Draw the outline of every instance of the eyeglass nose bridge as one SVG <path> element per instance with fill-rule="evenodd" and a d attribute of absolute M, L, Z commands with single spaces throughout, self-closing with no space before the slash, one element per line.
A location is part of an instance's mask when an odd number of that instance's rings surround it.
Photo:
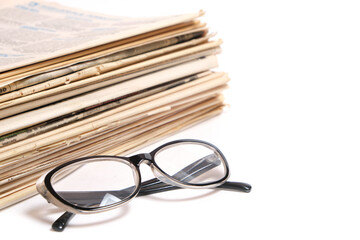
<path fill-rule="evenodd" d="M 129 157 L 129 161 L 136 166 L 139 167 L 141 163 L 144 163 L 149 164 L 153 163 L 153 156 L 151 154 L 147 153 L 143 153 L 135 155 Z"/>

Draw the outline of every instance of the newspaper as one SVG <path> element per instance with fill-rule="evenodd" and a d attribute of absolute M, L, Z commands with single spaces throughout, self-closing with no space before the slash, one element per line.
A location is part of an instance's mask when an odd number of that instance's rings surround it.
<path fill-rule="evenodd" d="M 22 154 L 26 154 L 30 151 L 38 151 L 45 147 L 51 146 L 55 144 L 68 145 L 69 142 L 81 140 L 82 136 L 86 136 L 88 134 L 98 133 L 115 126 L 120 125 L 129 118 L 137 115 L 144 111 L 148 111 L 152 109 L 151 114 L 155 114 L 162 111 L 168 111 L 169 107 L 166 104 L 184 99 L 184 102 L 190 96 L 212 89 L 218 88 L 217 91 L 221 91 L 220 86 L 224 85 L 229 79 L 225 73 L 214 73 L 199 79 L 162 92 L 133 102 L 105 112 L 97 115 L 88 119 L 73 123 L 46 133 L 0 148 L 0 167 L 5 166 L 11 162 L 10 158 L 17 156 L 22 160 Z"/>
<path fill-rule="evenodd" d="M 175 66 L 197 59 L 219 53 L 219 49 L 215 48 L 216 49 L 211 49 L 201 52 L 171 60 L 163 64 L 155 65 L 151 65 L 139 71 L 128 71 L 128 68 L 122 70 L 123 74 L 119 77 L 111 78 L 108 80 L 103 81 L 83 87 L 79 88 L 66 88 L 69 91 L 63 91 L 65 88 L 59 87 L 59 88 L 46 91 L 43 93 L 30 95 L 26 97 L 22 98 L 16 99 L 10 102 L 0 103 L 0 114 L 2 114 L 0 119 L 6 117 L 45 105 L 61 100 L 63 100 L 70 97 L 77 96 L 81 94 L 100 89 L 107 86 L 116 84 L 120 82 L 124 82 L 126 80 L 132 80 L 139 76 L 143 76 L 148 73 L 156 72 L 160 70 Z M 99 79 L 98 75 L 96 78 Z"/>
<path fill-rule="evenodd" d="M 102 65 L 94 67 L 97 73 L 105 71 L 105 73 L 98 75 L 79 81 L 69 82 L 68 84 L 53 88 L 46 91 L 37 93 L 36 89 L 45 88 L 58 85 L 65 81 L 69 77 L 50 80 L 43 84 L 40 84 L 1 96 L 0 97 L 0 102 L 3 96 L 4 97 L 17 94 L 25 96 L 13 100 L 0 103 L 0 109 L 7 108 L 4 110 L 0 110 L 3 113 L 2 117 L 5 117 L 46 104 L 87 92 L 130 79 L 147 73 L 156 71 L 199 58 L 220 53 L 219 42 L 220 41 L 208 43 L 167 54 L 162 56 L 153 58 L 139 63 L 128 66 L 106 73 L 109 69 L 113 68 L 114 64 L 121 66 L 123 61 L 119 63 L 111 63 L 109 67 Z M 38 101 L 33 101 L 37 99 L 42 99 Z M 15 106 L 15 105 L 23 104 L 20 106 Z"/>
<path fill-rule="evenodd" d="M 57 92 L 66 91 L 72 88 L 78 88 L 101 81 L 104 81 L 103 78 L 109 78 L 109 75 L 95 76 L 101 71 L 105 71 L 104 66 L 100 65 L 95 68 L 90 68 L 82 70 L 75 74 L 70 74 L 64 77 L 57 78 L 50 80 L 45 83 L 42 83 L 15 91 L 0 95 L 0 103 L 1 107 L 6 106 L 13 100 L 19 98 L 23 98 L 29 95 L 33 95 L 44 90 L 48 90 L 48 91 L 41 93 L 44 94 L 53 95 L 54 91 Z M 185 48 L 192 47 L 207 41 L 208 37 L 198 39 L 173 46 L 150 52 L 145 54 L 141 54 L 135 57 L 131 57 L 115 62 L 116 66 L 113 63 L 106 71 L 111 71 L 111 69 L 118 68 L 120 72 L 114 73 L 118 75 L 124 75 L 128 71 L 142 71 L 146 68 L 154 64 L 156 60 L 150 60 L 153 58 L 158 60 L 156 64 L 160 63 L 159 56 L 168 54 L 167 55 L 166 59 L 178 57 L 177 51 Z M 48 89 L 59 87 L 53 91 Z M 37 95 L 42 97 L 45 95 Z M 161 59 L 165 60 L 163 56 Z"/>
<path fill-rule="evenodd" d="M 0 85 L 2 89 L 2 94 L 33 85 L 52 79 L 56 78 L 88 68 L 102 64 L 112 62 L 131 57 L 166 47 L 187 41 L 204 36 L 206 30 L 197 30 L 194 32 L 179 35 L 150 43 L 140 46 L 131 48 L 121 51 L 112 53 L 112 54 L 94 59 L 82 62 L 52 71 L 43 73 L 33 76 L 27 77 L 17 81 L 8 84 L 4 83 Z M 75 76 L 79 79 L 88 77 L 88 74 L 76 74 Z M 67 78 L 72 79 L 69 75 Z"/>
<path fill-rule="evenodd" d="M 108 102 L 103 102 L 103 103 L 88 107 L 54 119 L 52 119 L 43 123 L 8 134 L 0 137 L 0 147 L 8 145 L 27 138 L 32 137 L 57 128 L 74 122 L 99 113 L 119 106 L 144 97 L 167 90 L 180 85 L 196 79 L 205 75 L 203 74 L 198 74 L 187 77 L 157 86 L 142 90 L 134 93 L 119 97 Z"/>
<path fill-rule="evenodd" d="M 59 117 L 65 114 L 103 102 L 134 92 L 169 81 L 204 71 L 217 66 L 217 61 L 216 56 L 210 56 L 202 59 L 195 60 L 188 62 L 160 71 L 142 76 L 132 80 L 117 84 L 95 91 L 57 103 L 37 109 L 0 120 L 1 129 L 0 130 L 0 135 L 2 135 L 54 118 Z M 11 114 L 6 108 L 5 110 L 0 110 L 0 114 L 2 117 Z M 22 120 L 26 118 L 26 122 Z"/>
<path fill-rule="evenodd" d="M 206 26 L 198 21 L 191 21 L 160 29 L 145 33 L 121 40 L 113 42 L 93 48 L 84 50 L 79 52 L 36 63 L 0 73 L 0 83 L 4 84 L 8 84 L 22 79 L 28 77 L 66 67 L 77 63 L 94 59 L 111 54 L 111 53 L 116 52 L 130 48 L 139 46 L 182 33 L 203 29 Z"/>
<path fill-rule="evenodd" d="M 0 72 L 13 69 L 77 52 L 144 33 L 177 24 L 194 19 L 203 13 L 200 13 L 168 17 L 138 18 L 132 18 L 111 16 L 65 7 L 55 3 L 46 2 L 41 0 L 35 1 L 24 1 L 4 0 L 0 8 L 0 41 L 1 45 L 0 52 Z"/>

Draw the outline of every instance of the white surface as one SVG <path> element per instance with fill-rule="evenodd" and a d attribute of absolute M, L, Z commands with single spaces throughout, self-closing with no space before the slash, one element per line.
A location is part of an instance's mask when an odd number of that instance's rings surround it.
<path fill-rule="evenodd" d="M 229 180 L 249 182 L 254 188 L 250 194 L 221 191 L 216 192 L 208 191 L 182 190 L 134 199 L 130 204 L 118 210 L 102 214 L 76 216 L 63 234 L 50 231 L 50 223 L 60 215 L 60 211 L 37 196 L 0 212 L 0 223 L 2 236 L 44 239 L 102 239 L 106 236 L 112 236 L 118 239 L 349 239 L 359 239 L 360 199 L 359 195 L 360 123 L 359 104 L 360 24 L 359 5 L 354 1 L 180 1 L 187 6 L 178 6 L 178 1 L 148 1 L 144 2 L 128 1 L 68 1 L 60 1 L 77 7 L 84 5 L 85 9 L 123 15 L 136 15 L 140 16 L 195 11 L 202 8 L 208 13 L 204 19 L 215 32 L 224 40 L 223 51 L 220 57 L 220 69 L 228 72 L 232 80 L 226 94 L 226 101 L 232 105 L 220 116 L 163 141 L 180 138 L 198 138 L 214 143 L 223 151 L 229 162 L 232 174 Z M 150 174 L 148 167 L 143 166 L 143 174 Z"/>

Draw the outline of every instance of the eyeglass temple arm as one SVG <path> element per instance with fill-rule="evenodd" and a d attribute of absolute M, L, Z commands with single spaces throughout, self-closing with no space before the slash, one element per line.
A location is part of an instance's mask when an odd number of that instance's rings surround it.
<path fill-rule="evenodd" d="M 242 192 L 249 193 L 251 190 L 251 185 L 241 182 L 234 182 L 228 181 L 219 186 L 215 187 L 215 189 L 224 190 L 228 190 Z M 174 186 L 164 183 L 159 183 L 155 188 L 143 189 L 141 190 L 137 196 L 144 196 L 162 192 L 173 190 L 181 189 L 180 187 Z"/>
<path fill-rule="evenodd" d="M 194 178 L 208 171 L 217 166 L 222 162 L 217 158 L 215 154 L 211 154 L 189 165 L 176 173 L 173 177 L 178 179 L 185 180 L 188 178 Z M 163 182 L 156 178 L 152 179 L 141 183 L 141 188 L 137 196 L 143 196 L 173 190 L 180 189 L 180 187 L 174 186 Z M 234 182 L 228 182 L 216 187 L 217 189 L 238 191 L 247 193 L 251 191 L 251 187 L 248 183 Z M 69 212 L 64 212 L 52 225 L 52 229 L 55 231 L 63 231 L 69 222 L 74 216 L 76 214 Z"/>
<path fill-rule="evenodd" d="M 178 172 L 174 175 L 172 177 L 181 181 L 185 181 L 189 182 L 193 179 L 221 164 L 221 162 L 216 154 L 210 154 L 198 160 L 184 168 Z M 167 184 L 166 180 L 155 178 L 141 183 L 141 189 L 138 196 L 142 196 L 171 190 L 180 189 L 180 187 L 174 186 L 171 183 Z M 234 182 L 225 182 L 225 183 L 217 187 L 217 189 L 238 191 L 243 192 L 247 192 L 247 193 L 251 191 L 251 187 L 248 183 Z"/>
<path fill-rule="evenodd" d="M 221 162 L 218 158 L 216 154 L 210 154 L 200 159 L 184 168 L 180 171 L 175 174 L 172 177 L 181 181 L 186 181 L 190 182 L 190 180 L 197 177 L 217 166 L 221 164 Z M 143 196 L 161 192 L 173 190 L 181 188 L 171 184 L 167 184 L 166 181 L 162 181 L 156 178 L 143 182 L 141 185 L 141 189 L 137 196 Z M 217 189 L 238 191 L 247 193 L 251 191 L 251 185 L 246 183 L 238 182 L 230 182 L 228 181 L 223 184 L 216 187 Z"/>

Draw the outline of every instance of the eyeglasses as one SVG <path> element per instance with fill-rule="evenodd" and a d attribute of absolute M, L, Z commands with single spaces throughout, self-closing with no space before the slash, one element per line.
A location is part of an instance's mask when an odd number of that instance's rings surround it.
<path fill-rule="evenodd" d="M 40 178 L 37 183 L 37 190 L 49 202 L 65 210 L 63 215 L 53 223 L 52 228 L 56 231 L 63 231 L 73 216 L 78 213 L 94 213 L 106 211 L 119 207 L 135 197 L 147 195 L 182 188 L 212 188 L 245 192 L 250 192 L 251 186 L 245 183 L 227 181 L 229 174 L 228 164 L 224 156 L 218 148 L 211 144 L 200 140 L 184 139 L 170 142 L 162 145 L 149 153 L 138 154 L 130 157 L 110 156 L 95 156 L 80 158 L 66 163 L 55 168 Z M 142 182 L 139 167 L 142 162 L 150 166 L 156 178 Z"/>

